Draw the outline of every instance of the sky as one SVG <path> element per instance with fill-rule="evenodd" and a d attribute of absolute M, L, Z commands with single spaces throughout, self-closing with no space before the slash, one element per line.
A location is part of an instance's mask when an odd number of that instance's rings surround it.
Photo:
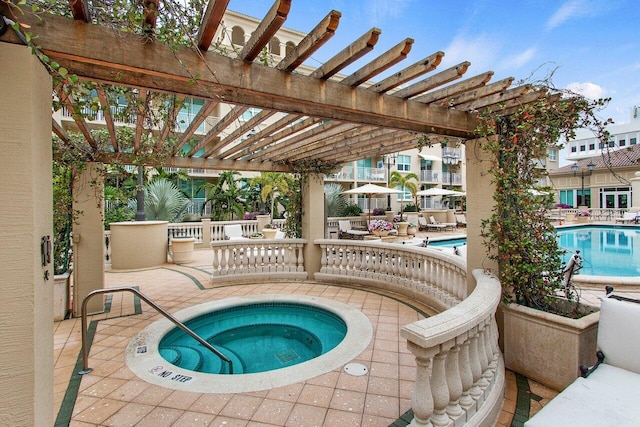
<path fill-rule="evenodd" d="M 446 53 L 436 73 L 464 61 L 470 61 L 471 65 L 463 79 L 488 71 L 495 72 L 490 83 L 509 77 L 515 78 L 512 88 L 519 82 L 536 82 L 550 77 L 555 87 L 571 89 L 593 99 L 608 97 L 613 98 L 601 115 L 603 119 L 612 118 L 616 124 L 629 122 L 631 107 L 640 105 L 640 4 L 635 0 L 528 0 L 514 1 L 482 0 L 292 0 L 292 6 L 284 26 L 307 33 L 333 9 L 342 13 L 336 35 L 305 63 L 318 67 L 374 26 L 383 31 L 374 50 L 341 72 L 349 74 L 406 38 L 413 38 L 415 42 L 407 58 L 374 80 L 378 80 L 438 51 Z M 262 19 L 273 4 L 273 0 L 230 0 L 228 9 Z"/>

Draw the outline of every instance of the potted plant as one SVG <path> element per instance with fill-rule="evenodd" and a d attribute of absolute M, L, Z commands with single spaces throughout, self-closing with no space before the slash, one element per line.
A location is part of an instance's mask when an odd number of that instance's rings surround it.
<path fill-rule="evenodd" d="M 402 215 L 397 215 L 393 218 L 393 222 L 394 228 L 398 229 L 398 235 L 401 236 L 406 236 L 408 233 L 407 229 L 408 229 L 409 222 L 403 220 L 403 219 Z"/>
<path fill-rule="evenodd" d="M 417 232 L 417 225 L 413 223 L 409 222 L 407 228 L 407 234 L 415 236 L 415 235 Z"/>
<path fill-rule="evenodd" d="M 267 223 L 269 224 L 265 224 L 264 228 L 262 229 L 262 233 L 266 239 L 271 239 L 275 238 L 277 231 L 278 231 L 272 223 Z"/>
<path fill-rule="evenodd" d="M 591 101 L 579 96 L 555 93 L 511 110 L 506 115 L 502 110 L 480 113 L 477 132 L 482 141 L 479 147 L 488 155 L 490 162 L 489 170 L 495 190 L 493 195 L 494 205 L 492 215 L 481 222 L 481 234 L 488 249 L 488 257 L 494 262 L 503 290 L 503 304 L 499 311 L 498 319 L 503 318 L 501 335 L 506 367 L 555 389 L 562 389 L 579 375 L 579 365 L 595 363 L 595 348 L 598 314 L 592 313 L 576 299 L 570 300 L 558 298 L 563 284 L 561 272 L 562 267 L 556 232 L 544 208 L 551 204 L 552 195 L 542 197 L 533 195 L 530 191 L 540 177 L 541 170 L 536 166 L 536 159 L 546 158 L 549 147 L 555 146 L 561 135 L 567 140 L 573 138 L 575 128 L 589 127 L 594 128 L 601 140 L 608 141 L 604 125 L 595 116 L 595 111 L 606 104 L 606 100 Z"/>
<path fill-rule="evenodd" d="M 393 224 L 385 220 L 378 219 L 374 219 L 369 223 L 368 230 L 373 234 L 380 237 L 383 237 L 388 235 L 390 231 L 394 229 Z"/>

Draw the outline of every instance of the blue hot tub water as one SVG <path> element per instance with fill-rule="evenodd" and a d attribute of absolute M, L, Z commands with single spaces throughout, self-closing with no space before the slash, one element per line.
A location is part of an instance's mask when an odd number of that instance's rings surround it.
<path fill-rule="evenodd" d="M 338 316 L 326 310 L 314 306 L 284 302 L 280 303 L 275 302 L 234 306 L 201 315 L 185 322 L 187 326 L 233 361 L 234 374 L 265 372 L 298 364 L 314 358 L 326 353 L 337 346 L 345 337 L 347 328 L 345 322 Z M 193 371 L 217 374 L 228 374 L 228 365 L 178 328 L 174 328 L 162 338 L 159 344 L 160 355 L 169 362 L 177 366 Z"/>

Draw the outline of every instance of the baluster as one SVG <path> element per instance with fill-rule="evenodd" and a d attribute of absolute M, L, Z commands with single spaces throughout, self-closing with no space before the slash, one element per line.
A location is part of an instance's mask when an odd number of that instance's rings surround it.
<path fill-rule="evenodd" d="M 219 250 L 216 246 L 216 248 L 212 248 L 213 252 L 213 260 L 212 264 L 213 268 L 212 276 L 215 276 L 220 275 L 219 266 L 220 268 L 220 263 L 218 255 L 219 254 Z"/>
<path fill-rule="evenodd" d="M 480 359 L 478 353 L 478 333 L 477 326 L 470 331 L 470 342 L 469 351 L 470 363 L 473 375 L 473 380 L 474 384 L 471 389 L 470 394 L 478 404 L 478 406 L 482 403 L 483 393 L 482 389 L 479 383 L 482 377 L 482 369 Z"/>
<path fill-rule="evenodd" d="M 487 330 L 484 323 L 482 323 L 478 326 L 477 343 L 478 360 L 480 361 L 482 374 L 479 380 L 479 386 L 484 390 L 486 390 L 490 383 L 491 376 L 489 371 L 488 373 L 489 361 L 487 357 L 485 342 L 485 337 Z"/>
<path fill-rule="evenodd" d="M 329 249 L 326 244 L 322 244 L 320 245 L 321 251 L 321 265 L 320 272 L 324 274 L 328 273 L 328 267 L 327 269 L 328 261 L 327 257 L 328 258 Z"/>
<path fill-rule="evenodd" d="M 436 347 L 426 349 L 408 341 L 408 348 L 414 354 L 416 362 L 416 378 L 412 398 L 412 408 L 414 413 L 414 417 L 411 426 L 432 426 L 430 419 L 434 409 L 434 402 L 430 380 L 430 369 L 431 359 L 437 351 Z"/>
<path fill-rule="evenodd" d="M 303 245 L 301 244 L 296 244 L 296 245 L 298 249 L 298 265 L 297 269 L 300 273 L 304 271 L 304 262 Z"/>
<path fill-rule="evenodd" d="M 442 351 L 434 356 L 433 361 L 431 386 L 434 405 L 434 409 L 431 418 L 431 423 L 435 426 L 445 427 L 450 424 L 450 420 L 446 412 L 446 408 L 449 402 L 450 398 L 446 373 L 446 363 L 448 351 L 452 344 L 451 342 L 441 345 Z"/>
<path fill-rule="evenodd" d="M 460 344 L 459 364 L 460 376 L 462 384 L 462 393 L 459 402 L 460 406 L 464 409 L 467 414 L 467 419 L 475 413 L 475 401 L 471 395 L 471 390 L 473 386 L 473 373 L 470 358 L 470 341 L 468 338 L 467 333 L 463 336 L 457 338 L 463 340 Z"/>
<path fill-rule="evenodd" d="M 487 365 L 484 371 L 483 376 L 488 382 L 489 389 L 493 384 L 495 377 L 495 371 L 497 364 L 494 360 L 492 351 L 490 343 L 492 333 L 491 326 L 489 322 L 490 318 L 486 318 L 484 323 L 484 327 L 482 337 L 481 346 L 481 350 L 484 354 L 484 358 L 486 359 Z"/>
<path fill-rule="evenodd" d="M 459 365 L 459 359 L 460 347 L 459 338 L 457 338 L 454 346 L 449 351 L 449 352 L 446 364 L 447 383 L 449 390 L 449 401 L 446 408 L 446 412 L 455 424 L 457 420 L 463 416 L 464 412 L 459 402 L 463 391 L 462 380 Z"/>

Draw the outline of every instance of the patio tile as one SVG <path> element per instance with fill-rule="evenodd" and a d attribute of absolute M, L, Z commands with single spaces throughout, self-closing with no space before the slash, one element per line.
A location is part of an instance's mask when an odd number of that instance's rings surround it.
<path fill-rule="evenodd" d="M 296 404 L 292 410 L 290 415 L 285 425 L 293 427 L 315 427 L 324 425 L 325 417 L 327 413 L 327 409 L 314 406 L 300 404 Z"/>

